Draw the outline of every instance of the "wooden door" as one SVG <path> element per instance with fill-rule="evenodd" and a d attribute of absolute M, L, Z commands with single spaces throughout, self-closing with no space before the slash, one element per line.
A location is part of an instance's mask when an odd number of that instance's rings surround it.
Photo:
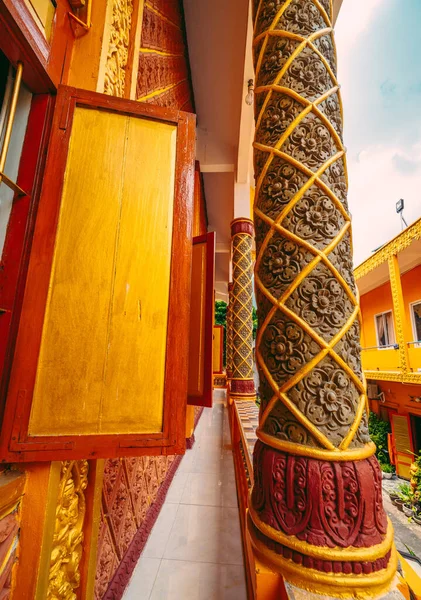
<path fill-rule="evenodd" d="M 195 120 L 194 115 L 61 86 L 57 98 L 45 174 L 36 224 L 25 292 L 2 429 L 1 460 L 27 461 L 183 452 L 185 434 L 185 400 L 187 393 L 187 344 L 180 344 L 179 332 L 188 329 L 189 315 Z"/>
<path fill-rule="evenodd" d="M 410 466 L 414 459 L 413 450 L 413 446 L 411 436 L 410 421 L 408 415 L 391 414 L 392 432 L 392 442 L 394 453 L 396 471 L 398 476 L 406 479 L 410 479 Z"/>
<path fill-rule="evenodd" d="M 188 381 L 188 405 L 212 407 L 213 377 L 213 341 L 214 307 L 215 239 L 215 232 L 193 238 L 192 267 L 192 280 L 190 310 L 189 376 Z"/>

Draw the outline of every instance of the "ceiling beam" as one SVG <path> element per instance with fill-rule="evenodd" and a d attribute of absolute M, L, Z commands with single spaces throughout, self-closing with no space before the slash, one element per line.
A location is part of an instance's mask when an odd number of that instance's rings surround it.
<path fill-rule="evenodd" d="M 203 173 L 217 173 L 230 172 L 234 172 L 234 164 L 200 164 L 200 171 Z"/>

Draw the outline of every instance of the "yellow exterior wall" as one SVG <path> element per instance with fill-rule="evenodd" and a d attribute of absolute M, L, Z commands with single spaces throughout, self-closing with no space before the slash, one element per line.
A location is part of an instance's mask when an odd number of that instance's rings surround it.
<path fill-rule="evenodd" d="M 393 302 L 389 281 L 381 286 L 363 295 L 360 300 L 363 320 L 362 325 L 361 342 L 362 348 L 371 348 L 362 352 L 363 370 L 397 370 L 399 367 L 399 355 L 398 351 L 392 348 L 387 348 L 381 350 L 374 348 L 378 343 L 376 334 L 375 315 L 391 310 L 393 310 Z"/>
<path fill-rule="evenodd" d="M 393 303 L 389 281 L 381 286 L 361 296 L 360 302 L 363 320 L 361 344 L 363 348 L 374 346 L 377 346 L 377 341 L 375 325 L 375 315 L 393 309 Z"/>
<path fill-rule="evenodd" d="M 402 275 L 401 279 L 405 308 L 405 318 L 406 324 L 405 333 L 408 341 L 414 341 L 413 333 L 411 321 L 410 304 L 417 301 L 421 301 L 421 264 L 415 268 Z"/>
<path fill-rule="evenodd" d="M 377 341 L 375 323 L 375 315 L 393 309 L 393 304 L 390 283 L 386 283 L 361 296 L 360 300 L 362 315 L 362 321 L 361 344 L 363 349 L 377 346 Z M 414 341 L 414 337 L 411 319 L 410 303 L 421 301 L 421 264 L 401 276 L 404 312 L 403 317 L 403 327 L 405 343 Z M 363 370 L 395 371 L 400 370 L 399 351 L 392 349 L 374 349 L 363 351 Z M 421 349 L 410 344 L 408 348 L 409 362 L 409 371 L 416 373 L 421 369 Z"/>

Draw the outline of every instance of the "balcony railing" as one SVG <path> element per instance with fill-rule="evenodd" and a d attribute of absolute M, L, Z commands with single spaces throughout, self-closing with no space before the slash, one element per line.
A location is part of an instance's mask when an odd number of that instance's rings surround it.
<path fill-rule="evenodd" d="M 400 361 L 399 344 L 392 344 L 385 346 L 374 346 L 362 348 L 362 365 L 364 371 L 393 372 L 398 372 L 403 371 Z M 408 351 L 408 366 L 406 372 L 410 374 L 413 373 L 421 373 L 421 340 L 406 342 Z"/>
<path fill-rule="evenodd" d="M 364 370 L 375 371 L 399 371 L 400 367 L 399 356 L 399 344 L 391 344 L 386 346 L 373 346 L 362 349 L 362 365 Z"/>
<path fill-rule="evenodd" d="M 407 343 L 408 349 L 408 356 L 409 368 L 411 372 L 417 373 L 421 373 L 421 339 L 416 341 L 410 342 Z"/>

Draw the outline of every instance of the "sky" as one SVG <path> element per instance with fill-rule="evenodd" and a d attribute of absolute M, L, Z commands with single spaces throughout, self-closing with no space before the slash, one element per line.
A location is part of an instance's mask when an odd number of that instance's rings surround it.
<path fill-rule="evenodd" d="M 352 215 L 354 258 L 355 267 L 370 256 L 373 251 L 399 233 L 402 228 L 395 206 L 400 197 L 405 201 L 404 215 L 408 225 L 421 216 L 421 44 L 421 0 L 344 0 L 336 25 L 335 37 L 338 56 L 338 80 L 341 86 L 344 112 L 344 140 L 347 151 L 349 186 L 349 207 Z"/>

